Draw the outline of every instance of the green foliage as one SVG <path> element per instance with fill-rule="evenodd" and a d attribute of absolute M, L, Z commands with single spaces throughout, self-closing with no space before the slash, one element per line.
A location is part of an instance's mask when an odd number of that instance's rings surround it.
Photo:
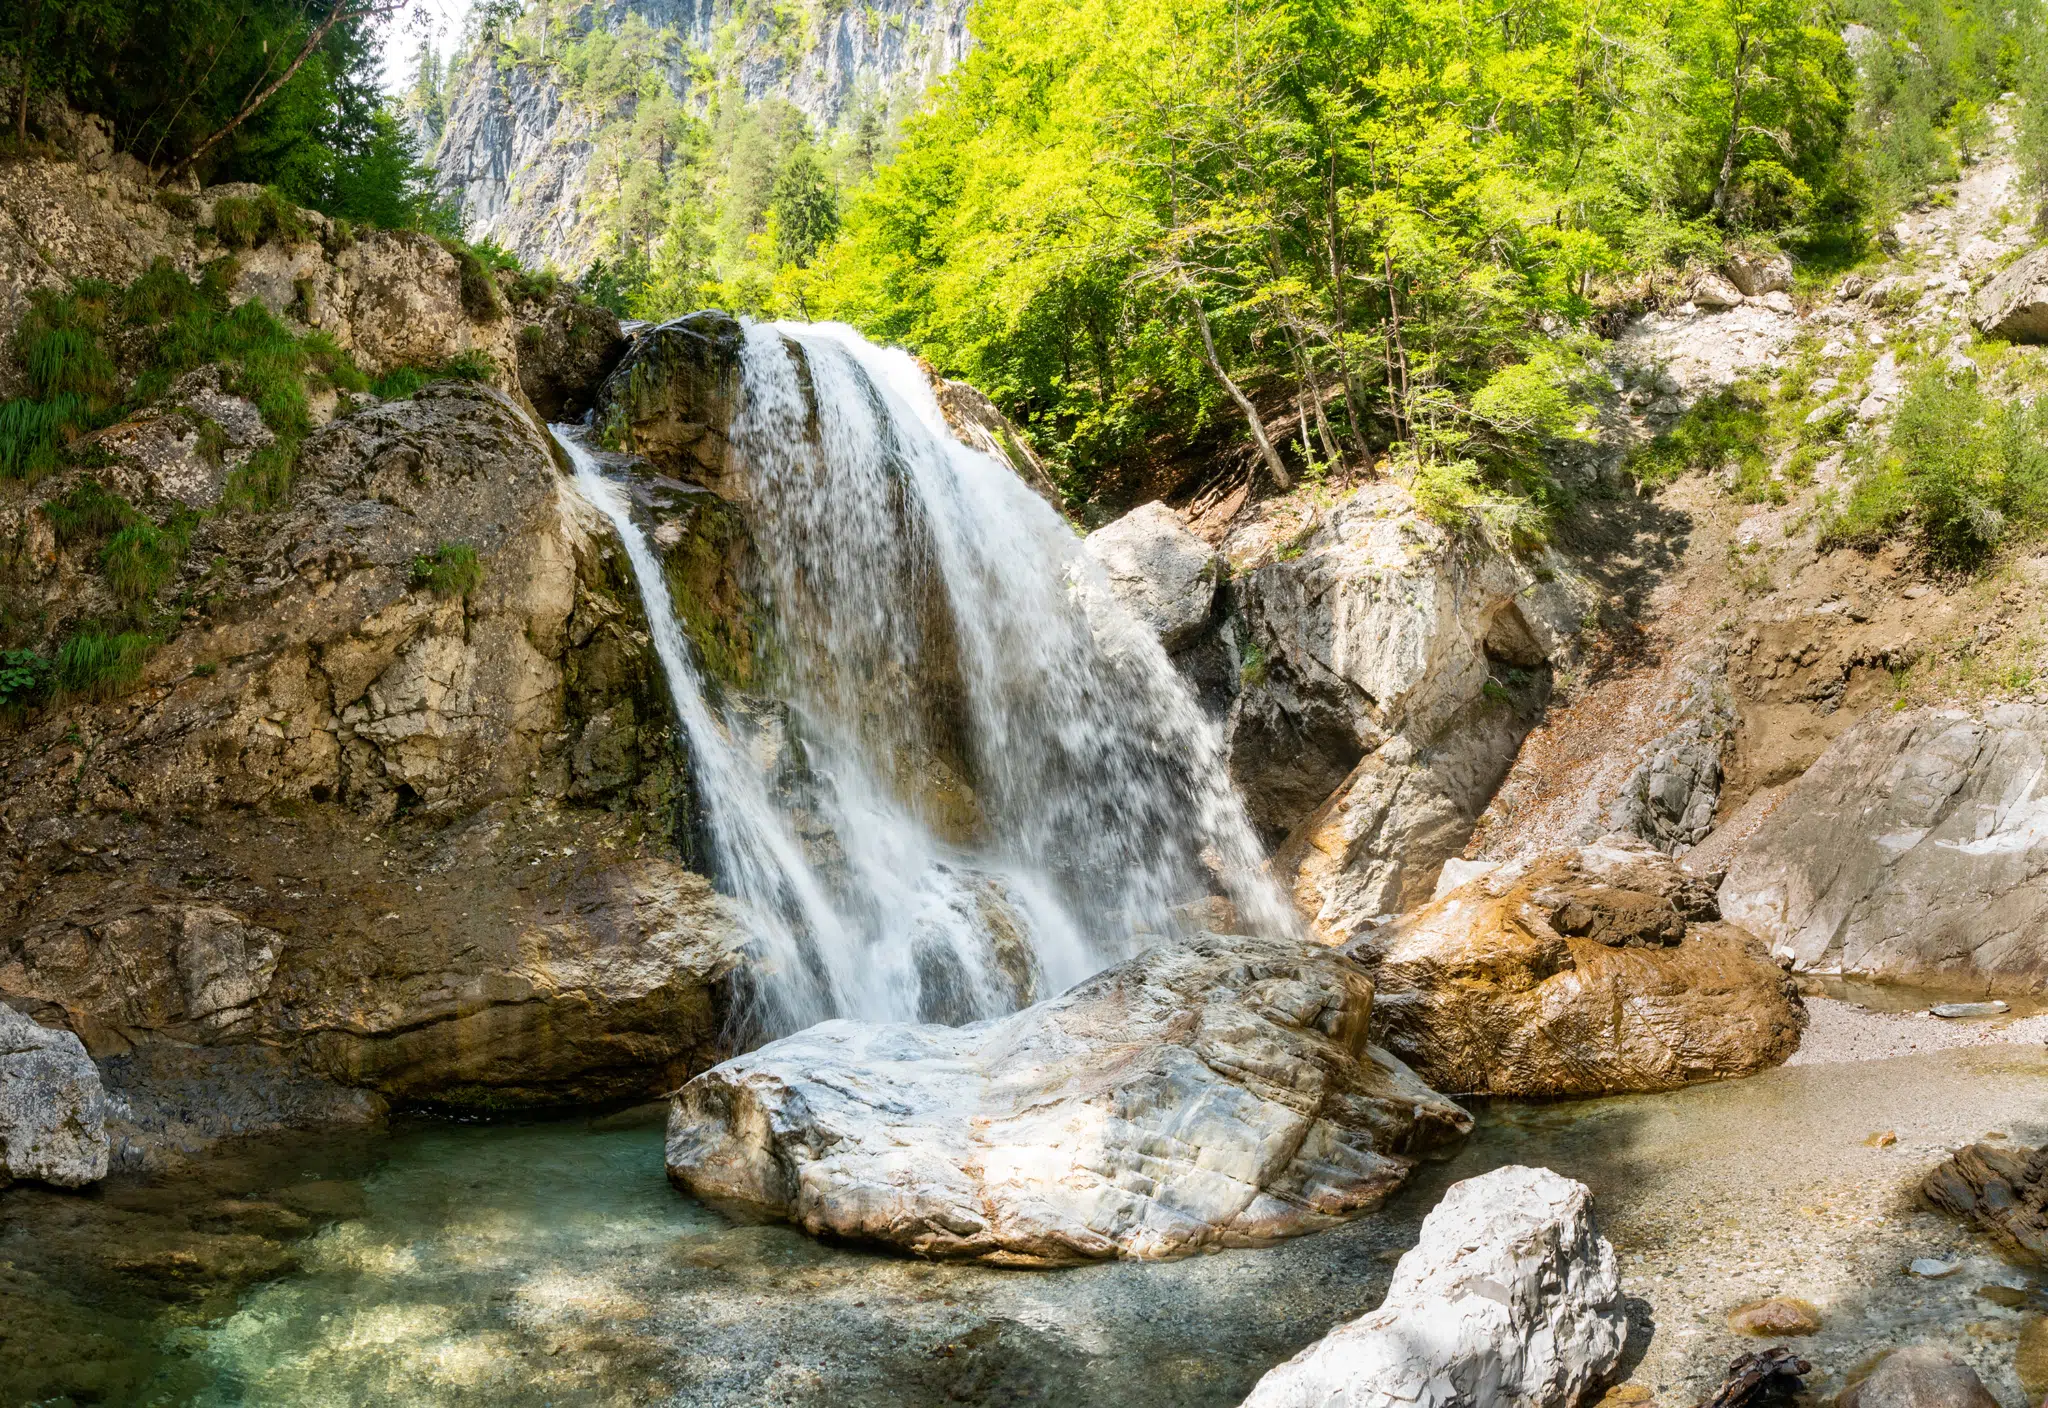
<path fill-rule="evenodd" d="M 1867 465 L 1823 535 L 1830 544 L 1871 547 L 1910 527 L 1934 564 L 1965 571 L 1982 565 L 2001 541 L 2048 524 L 2048 403 L 2001 403 L 1986 397 L 1974 378 L 1953 376 L 1937 366 L 1916 377 L 1900 409 L 1884 453 Z"/>
<path fill-rule="evenodd" d="M 44 502 L 43 509 L 51 523 L 59 544 L 64 546 L 108 536 L 138 520 L 140 516 L 124 497 L 109 491 L 96 480 L 88 478 L 80 481 L 62 498 Z"/>
<path fill-rule="evenodd" d="M 82 397 L 64 395 L 47 401 L 21 397 L 0 404 L 0 478 L 18 478 L 33 482 L 58 466 L 60 450 L 72 437 L 91 427 L 93 420 Z"/>
<path fill-rule="evenodd" d="M 155 642 L 147 633 L 136 631 L 109 632 L 98 626 L 84 626 L 62 642 L 57 651 L 53 672 L 56 684 L 63 693 L 96 698 L 112 697 L 137 682 Z"/>
<path fill-rule="evenodd" d="M 507 315 L 507 310 L 491 268 L 500 252 L 485 246 L 471 246 L 455 238 L 442 237 L 440 243 L 456 260 L 459 268 L 461 300 L 466 314 L 475 321 L 494 321 Z"/>
<path fill-rule="evenodd" d="M 99 339 L 108 317 L 111 288 L 82 280 L 68 295 L 42 290 L 32 295 L 30 306 L 16 333 L 16 355 L 25 375 L 31 397 L 41 400 L 75 398 L 89 407 L 101 408 L 112 402 L 120 394 L 119 374 Z"/>
<path fill-rule="evenodd" d="M 434 378 L 428 370 L 410 366 L 400 366 L 380 375 L 372 380 L 369 389 L 372 394 L 383 400 L 408 399 Z"/>
<path fill-rule="evenodd" d="M 190 519 L 178 520 L 163 528 L 138 515 L 111 538 L 101 553 L 101 567 L 108 584 L 124 603 L 135 604 L 149 600 L 176 576 L 189 542 Z"/>
<path fill-rule="evenodd" d="M 34 705 L 47 696 L 53 680 L 54 669 L 50 661 L 31 648 L 0 649 L 0 713 L 12 713 Z"/>
<path fill-rule="evenodd" d="M 1642 484 L 1663 484 L 1689 471 L 1713 472 L 1734 466 L 1737 496 L 1753 502 L 1769 477 L 1770 424 L 1760 396 L 1753 388 L 1739 384 L 1715 395 L 1703 397 L 1665 432 L 1630 453 L 1627 470 Z"/>
<path fill-rule="evenodd" d="M 441 597 L 467 596 L 483 582 L 484 570 L 475 548 L 467 543 L 441 543 L 429 555 L 414 558 L 411 569 L 411 579 L 415 587 L 424 588 Z"/>
<path fill-rule="evenodd" d="M 253 249 L 272 242 L 291 244 L 311 238 L 312 228 L 296 205 L 269 187 L 253 198 L 221 197 L 215 203 L 212 227 L 221 245 L 231 250 Z"/>

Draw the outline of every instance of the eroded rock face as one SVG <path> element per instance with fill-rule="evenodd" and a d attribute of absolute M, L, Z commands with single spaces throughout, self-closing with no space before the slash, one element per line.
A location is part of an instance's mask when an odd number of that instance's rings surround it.
<path fill-rule="evenodd" d="M 31 1179 L 66 1187 L 78 1187 L 106 1176 L 110 1149 L 105 1128 L 105 1099 L 98 1072 L 74 1033 L 44 1027 L 10 1007 L 0 1003 L 0 1186 L 12 1179 Z"/>
<path fill-rule="evenodd" d="M 1102 566 L 1118 599 L 1140 620 L 1153 629 L 1170 652 L 1187 645 L 1211 623 L 1223 565 L 1217 552 L 1188 530 L 1175 513 L 1164 504 L 1153 501 L 1090 533 L 1084 542 L 1089 552 Z"/>
<path fill-rule="evenodd" d="M 1799 971 L 1836 972 L 1898 980 L 1944 981 L 2025 993 L 2048 984 L 2048 706 L 2007 703 L 1976 715 L 1946 710 L 1871 713 L 1842 736 L 1788 791 L 1731 861 L 1719 895 L 1723 914 L 1762 937 Z"/>
<path fill-rule="evenodd" d="M 1291 832 L 1275 866 L 1321 935 L 1341 940 L 1361 922 L 1426 900 L 1442 862 L 1457 854 L 1508 768 L 1548 689 L 1548 664 L 1568 649 L 1583 612 L 1570 578 L 1553 561 L 1515 558 L 1475 536 L 1452 534 L 1421 517 L 1405 489 L 1387 482 L 1362 489 L 1299 542 L 1299 555 L 1283 553 L 1234 583 L 1242 625 L 1243 686 L 1229 719 L 1232 774 L 1256 823 L 1276 840 Z"/>
<path fill-rule="evenodd" d="M 600 439 L 611 448 L 641 456 L 661 471 L 734 500 L 744 496 L 743 480 L 731 471 L 729 432 L 739 391 L 740 324 L 724 313 L 697 312 L 649 330 L 637 337 L 598 395 L 597 427 Z"/>
<path fill-rule="evenodd" d="M 1978 292 L 1971 305 L 1971 321 L 1985 334 L 2014 342 L 2048 342 L 2048 245 L 2033 251 L 1998 273 Z"/>
<path fill-rule="evenodd" d="M 1342 956 L 1281 941 L 1211 935 L 1189 945 L 1157 946 L 1053 999 L 1001 1020 L 957 1028 L 830 1021 L 719 1066 L 687 1084 L 673 1100 L 666 1154 L 671 1179 L 695 1195 L 838 1237 L 879 1242 L 925 1255 L 1034 1266 L 1115 1257 L 1174 1257 L 1212 1247 L 1264 1245 L 1372 1210 L 1403 1180 L 1417 1158 L 1469 1131 L 1470 1117 L 1368 1041 L 1372 984 Z"/>
<path fill-rule="evenodd" d="M 1668 1089 L 1692 1081 L 1746 1075 L 1783 1061 L 1796 1050 L 1806 1017 L 1795 988 L 1752 937 L 1718 919 L 1711 889 L 1641 842 L 1619 838 L 1482 875 L 1423 908 L 1355 941 L 1351 949 L 1375 976 L 1381 1039 L 1434 1086 L 1456 1092 L 1535 1097 Z"/>
<path fill-rule="evenodd" d="M 1466 1408 L 1470 1405 L 1511 1405 L 1515 1408 L 1574 1408 L 1604 1384 L 1619 1366 L 1628 1330 L 1614 1250 L 1594 1224 L 1589 1189 L 1546 1169 L 1510 1166 L 1455 1184 L 1424 1222 L 1417 1246 L 1402 1257 L 1380 1308 L 1343 1326 L 1258 1381 L 1242 1408 Z"/>

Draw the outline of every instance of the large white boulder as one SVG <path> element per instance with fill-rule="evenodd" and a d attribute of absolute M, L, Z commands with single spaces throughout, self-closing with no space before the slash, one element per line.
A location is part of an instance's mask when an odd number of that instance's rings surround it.
<path fill-rule="evenodd" d="M 1087 536 L 1084 546 L 1103 568 L 1114 593 L 1130 612 L 1151 627 L 1170 651 L 1189 643 L 1211 622 L 1223 562 L 1215 550 L 1189 530 L 1169 507 L 1157 501 L 1140 506 Z"/>
<path fill-rule="evenodd" d="M 1978 292 L 1971 305 L 1972 322 L 1985 334 L 2015 342 L 2048 342 L 2048 246 L 2040 247 L 1998 273 Z"/>
<path fill-rule="evenodd" d="M 1789 790 L 1732 859 L 1718 897 L 1723 916 L 1765 939 L 1798 970 L 1902 980 L 1951 981 L 2026 992 L 2048 984 L 2048 706 L 2007 703 L 1976 714 L 1950 710 L 1871 713 L 1841 736 Z"/>
<path fill-rule="evenodd" d="M 0 1185 L 10 1180 L 33 1180 L 73 1188 L 104 1178 L 108 1168 L 109 1144 L 105 1129 L 105 1097 L 98 1072 L 75 1033 L 44 1027 L 13 1009 L 0 1004 Z"/>
<path fill-rule="evenodd" d="M 1381 1308 L 1338 1329 L 1260 1379 L 1242 1408 L 1571 1408 L 1603 1385 L 1619 1364 L 1626 1337 L 1626 1319 L 1614 1252 L 1593 1223 L 1590 1190 L 1547 1169 L 1510 1166 L 1455 1184 L 1423 1223 L 1418 1245 L 1402 1257 Z"/>
<path fill-rule="evenodd" d="M 691 1081 L 674 1097 L 665 1154 L 671 1179 L 690 1193 L 750 1214 L 788 1220 L 813 1233 L 891 1245 L 922 1255 L 1039 1266 L 1111 1257 L 1173 1257 L 1215 1247 L 1265 1245 L 1370 1211 L 1403 1182 L 1418 1157 L 1470 1130 L 1469 1116 L 1367 1040 L 1372 987 L 1358 966 L 1335 952 L 1297 941 L 1207 936 L 1188 944 L 1162 944 L 1020 1014 L 963 1028 L 829 1021 L 718 1066 Z"/>

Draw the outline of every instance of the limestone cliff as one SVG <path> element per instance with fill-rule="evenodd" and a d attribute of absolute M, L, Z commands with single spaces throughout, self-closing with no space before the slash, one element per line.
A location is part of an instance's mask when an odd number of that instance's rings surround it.
<path fill-rule="evenodd" d="M 820 134 L 845 124 L 859 98 L 901 102 L 956 65 L 968 49 L 967 0 L 879 0 L 873 4 L 837 6 L 818 0 L 774 12 L 742 0 L 607 0 L 583 9 L 582 22 L 616 29 L 633 15 L 664 35 L 659 77 L 690 108 L 702 114 L 714 86 L 725 79 L 747 104 L 778 97 L 802 112 Z M 608 187 L 595 139 L 603 126 L 632 120 L 640 100 L 632 94 L 597 107 L 572 97 L 552 63 L 482 41 L 450 73 L 445 119 L 430 157 L 440 191 L 459 204 L 470 237 L 498 241 L 532 265 L 579 270 L 598 252 L 600 207 L 618 193 Z"/>

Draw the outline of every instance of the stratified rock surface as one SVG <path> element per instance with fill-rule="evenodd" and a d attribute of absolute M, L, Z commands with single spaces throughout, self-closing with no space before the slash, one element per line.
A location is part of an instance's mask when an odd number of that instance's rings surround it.
<path fill-rule="evenodd" d="M 2048 985 L 2048 720 L 2048 706 L 2009 703 L 1975 714 L 1951 710 L 1873 713 L 1836 741 L 1789 791 L 1731 860 L 1719 894 L 1723 916 L 1764 938 L 1800 971 L 1967 984 L 1999 991 L 2036 991 Z"/>
<path fill-rule="evenodd" d="M 1508 1166 L 1454 1185 L 1424 1223 L 1417 1246 L 1401 1258 L 1385 1300 L 1376 1311 L 1340 1327 L 1260 1380 L 1242 1408 L 1572 1408 L 1602 1386 L 1619 1365 L 1628 1329 L 1614 1250 L 1594 1224 L 1589 1189 L 1548 1169 Z"/>
<path fill-rule="evenodd" d="M 1371 1211 L 1405 1179 L 1416 1158 L 1468 1132 L 1470 1117 L 1368 1041 L 1372 985 L 1349 960 L 1290 941 L 1210 936 L 1188 945 L 1161 945 L 1010 1018 L 958 1028 L 830 1021 L 714 1068 L 678 1091 L 671 1112 L 666 1156 L 671 1179 L 696 1196 L 796 1223 L 811 1233 L 878 1242 L 926 1255 L 1030 1265 L 1116 1257 L 1174 1257 L 1214 1247 L 1263 1245 Z"/>
<path fill-rule="evenodd" d="M 9 1007 L 0 1004 L 0 1186 L 11 1180 L 30 1179 L 73 1188 L 104 1178 L 109 1165 L 109 1144 L 105 1128 L 105 1099 L 98 1072 L 75 1034 L 42 1026 Z"/>
<path fill-rule="evenodd" d="M 1186 528 L 1178 516 L 1163 503 L 1153 502 L 1139 507 L 1087 536 L 1086 548 L 1102 566 L 1117 597 L 1137 617 L 1156 632 L 1169 652 L 1187 644 L 1211 622 L 1222 565 L 1219 554 Z"/>
<path fill-rule="evenodd" d="M 1922 1182 L 1921 1195 L 1931 1206 L 1971 1222 L 1998 1242 L 2010 1256 L 2033 1265 L 2048 1265 L 2048 1144 L 2036 1149 L 1978 1142 L 1961 1149 L 1930 1172 Z"/>
<path fill-rule="evenodd" d="M 1795 987 L 1750 935 L 1717 920 L 1711 889 L 1662 854 L 1630 838 L 1612 839 L 1479 876 L 1420 910 L 1361 938 L 1350 947 L 1375 975 L 1379 1038 L 1434 1086 L 1450 1091 L 1528 1097 L 1668 1089 L 1692 1081 L 1746 1075 L 1782 1062 L 1796 1050 L 1806 1017 Z"/>

